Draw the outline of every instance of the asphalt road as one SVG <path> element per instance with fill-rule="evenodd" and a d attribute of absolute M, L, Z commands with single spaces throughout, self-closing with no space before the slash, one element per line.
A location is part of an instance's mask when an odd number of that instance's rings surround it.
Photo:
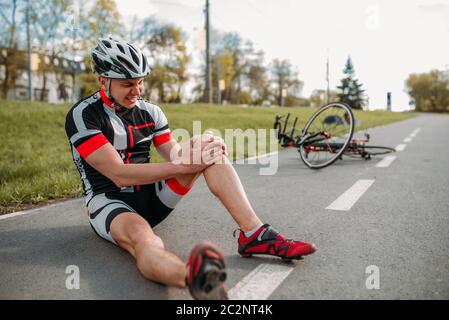
<path fill-rule="evenodd" d="M 386 168 L 375 167 L 382 157 L 370 160 L 346 159 L 318 172 L 306 168 L 293 148 L 279 153 L 279 168 L 274 176 L 260 176 L 258 165 L 235 165 L 251 202 L 259 216 L 291 238 L 314 242 L 320 251 L 302 260 L 287 264 L 276 258 L 267 257 L 241 258 L 237 253 L 237 242 L 231 235 L 236 225 L 218 199 L 211 195 L 204 181 L 200 180 L 167 220 L 154 229 L 163 240 L 167 248 L 185 260 L 194 244 L 208 239 L 222 247 L 228 262 L 228 287 L 233 288 L 261 264 L 286 266 L 292 269 L 286 278 L 275 286 L 267 299 L 449 299 L 449 146 L 449 115 L 421 115 L 416 118 L 377 128 L 371 129 L 371 143 L 394 147 L 403 143 L 407 145 L 403 151 L 395 153 L 396 159 Z M 167 287 L 145 280 L 139 273 L 132 258 L 124 251 L 98 238 L 92 231 L 84 214 L 83 199 L 77 199 L 31 211 L 26 214 L 0 220 L 0 299 L 191 299 L 187 291 Z M 375 181 L 347 212 L 325 209 L 360 179 L 367 179 Z M 67 266 L 76 265 L 80 273 L 79 289 L 70 290 L 66 288 Z M 378 289 L 367 289 L 367 266 L 376 266 L 378 270 Z M 418 128 L 421 129 L 409 143 L 402 141 Z"/>

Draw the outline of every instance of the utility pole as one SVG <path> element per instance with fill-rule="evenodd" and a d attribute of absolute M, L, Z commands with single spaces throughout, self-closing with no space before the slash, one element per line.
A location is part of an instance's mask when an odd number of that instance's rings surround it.
<path fill-rule="evenodd" d="M 326 74 L 327 88 L 327 104 L 331 103 L 330 102 L 330 93 L 329 76 L 329 52 L 327 56 L 326 70 Z"/>
<path fill-rule="evenodd" d="M 205 19 L 206 41 L 206 70 L 205 89 L 204 98 L 205 102 L 210 103 L 212 103 L 212 75 L 210 55 L 210 25 L 209 12 L 210 8 L 209 4 L 209 0 L 206 0 L 205 11 L 204 9 L 205 15 Z"/>
<path fill-rule="evenodd" d="M 34 100 L 33 99 L 32 92 L 32 81 L 31 58 L 32 60 L 31 55 L 32 55 L 31 50 L 30 27 L 30 21 L 29 10 L 30 2 L 31 1 L 27 0 L 26 5 L 26 27 L 27 41 L 28 61 L 28 90 L 28 96 L 30 101 Z"/>

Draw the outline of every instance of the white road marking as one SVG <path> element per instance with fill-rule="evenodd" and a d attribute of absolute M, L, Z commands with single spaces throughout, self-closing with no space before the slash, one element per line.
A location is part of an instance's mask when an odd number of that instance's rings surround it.
<path fill-rule="evenodd" d="M 369 188 L 375 181 L 374 179 L 363 179 L 359 180 L 345 192 L 325 209 L 331 210 L 344 211 L 349 211 L 352 207 L 358 200 Z"/>
<path fill-rule="evenodd" d="M 386 156 L 386 157 L 382 159 L 379 163 L 376 164 L 376 167 L 385 168 L 390 166 L 392 162 L 396 159 L 396 156 Z"/>
<path fill-rule="evenodd" d="M 411 133 L 409 137 L 413 137 L 412 138 L 414 137 L 420 132 L 421 128 L 418 128 L 416 129 Z"/>
<path fill-rule="evenodd" d="M 406 147 L 408 145 L 404 144 L 400 144 L 394 148 L 396 149 L 394 150 L 399 151 L 403 151 Z"/>
<path fill-rule="evenodd" d="M 294 268 L 275 264 L 261 264 L 256 268 L 233 287 L 228 293 L 229 299 L 234 300 L 266 300 L 287 277 L 293 270 Z"/>
<path fill-rule="evenodd" d="M 408 137 L 404 139 L 404 142 L 408 143 L 412 141 L 415 136 L 420 132 L 421 128 L 418 128 L 414 130 Z"/>
<path fill-rule="evenodd" d="M 80 198 L 75 198 L 77 199 L 72 199 L 48 205 L 44 205 L 37 208 L 29 209 L 31 210 L 20 211 L 8 214 L 0 215 L 0 220 L 4 220 L 5 219 L 32 213 L 41 210 L 45 210 L 49 208 L 66 204 L 80 200 Z"/>
<path fill-rule="evenodd" d="M 260 158 L 274 156 L 272 155 L 278 154 L 277 150 L 276 152 L 272 152 L 267 154 L 263 154 L 258 156 L 255 156 L 244 159 L 244 161 L 249 163 L 250 161 L 255 160 Z"/>

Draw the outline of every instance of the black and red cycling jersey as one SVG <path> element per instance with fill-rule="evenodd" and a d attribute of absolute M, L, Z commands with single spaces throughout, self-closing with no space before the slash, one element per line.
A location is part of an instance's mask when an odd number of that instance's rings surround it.
<path fill-rule="evenodd" d="M 108 178 L 103 175 L 88 164 L 85 159 L 90 154 L 105 144 L 110 143 L 118 152 L 124 163 L 150 163 L 150 146 L 152 141 L 155 147 L 170 141 L 171 137 L 167 119 L 161 108 L 142 99 L 137 100 L 136 105 L 132 108 L 116 107 L 106 96 L 102 89 L 92 95 L 77 102 L 69 111 L 66 117 L 65 129 L 69 140 L 74 162 L 80 174 L 83 186 L 84 195 L 87 203 L 93 196 L 101 193 L 118 191 L 127 192 L 133 192 L 135 187 L 138 191 L 139 186 L 119 188 Z"/>

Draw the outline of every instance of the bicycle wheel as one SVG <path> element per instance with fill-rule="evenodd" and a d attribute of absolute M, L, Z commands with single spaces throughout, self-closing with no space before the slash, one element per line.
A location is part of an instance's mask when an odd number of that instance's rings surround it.
<path fill-rule="evenodd" d="M 299 147 L 299 151 L 302 161 L 309 167 L 313 169 L 319 169 L 328 166 L 336 161 L 343 153 L 350 142 L 354 131 L 354 117 L 351 108 L 346 104 L 338 102 L 336 103 L 331 103 L 320 108 L 308 121 L 299 140 L 303 142 Z"/>
<path fill-rule="evenodd" d="M 365 145 L 363 148 L 366 154 L 373 155 L 382 155 L 394 152 L 396 152 L 395 148 L 380 146 L 375 146 Z"/>

